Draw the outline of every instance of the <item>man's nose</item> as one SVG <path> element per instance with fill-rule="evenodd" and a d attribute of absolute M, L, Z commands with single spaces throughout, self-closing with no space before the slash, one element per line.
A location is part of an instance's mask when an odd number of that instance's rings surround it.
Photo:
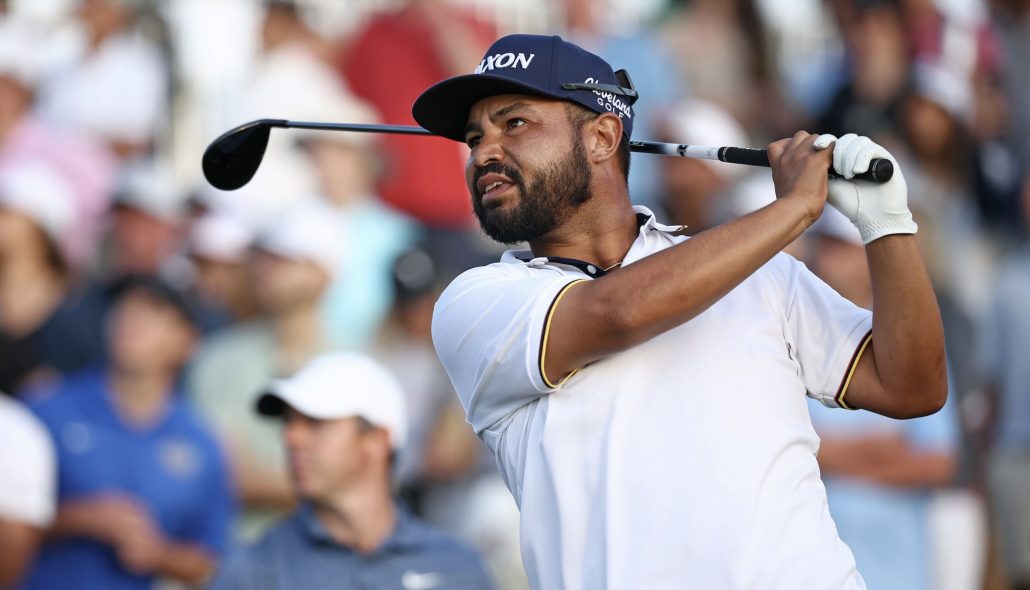
<path fill-rule="evenodd" d="M 503 152 L 500 142 L 500 134 L 496 133 L 484 132 L 476 146 L 472 152 L 473 163 L 478 167 L 483 167 L 491 163 L 503 160 Z"/>

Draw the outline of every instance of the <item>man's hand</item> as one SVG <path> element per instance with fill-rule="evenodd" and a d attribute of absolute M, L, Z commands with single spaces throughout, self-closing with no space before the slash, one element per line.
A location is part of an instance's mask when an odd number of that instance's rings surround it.
<path fill-rule="evenodd" d="M 792 138 L 782 140 L 769 144 L 768 153 L 777 197 L 781 199 L 793 199 L 804 204 L 809 214 L 810 223 L 815 221 L 820 216 L 827 198 L 828 188 L 828 171 L 831 159 L 830 154 L 814 146 L 818 137 L 799 130 Z"/>
<path fill-rule="evenodd" d="M 838 139 L 829 134 L 819 136 L 814 145 L 815 149 L 822 150 L 833 145 L 833 168 L 842 178 L 831 178 L 829 182 L 829 202 L 859 229 L 863 242 L 867 244 L 883 236 L 894 234 L 914 234 L 918 230 L 907 205 L 907 186 L 900 168 L 888 151 L 867 137 L 848 134 Z M 854 175 L 866 172 L 873 158 L 886 158 L 894 164 L 894 174 L 888 182 L 882 183 L 853 179 Z"/>
<path fill-rule="evenodd" d="M 130 571 L 140 574 L 152 573 L 159 568 L 166 544 L 163 534 L 146 506 L 133 498 L 122 494 L 112 493 L 65 502 L 59 508 L 57 534 L 79 535 L 93 538 L 112 547 L 123 566 Z"/>

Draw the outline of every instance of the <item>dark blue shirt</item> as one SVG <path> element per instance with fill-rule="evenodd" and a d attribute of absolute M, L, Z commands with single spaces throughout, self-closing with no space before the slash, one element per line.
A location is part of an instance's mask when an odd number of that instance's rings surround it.
<path fill-rule="evenodd" d="M 171 395 L 163 417 L 151 426 L 140 427 L 124 423 L 115 410 L 103 372 L 91 371 L 64 379 L 55 389 L 29 400 L 29 406 L 49 430 L 57 452 L 58 474 L 58 502 L 110 492 L 128 494 L 146 506 L 166 537 L 180 542 L 200 544 L 217 555 L 226 549 L 234 508 L 228 468 L 216 440 L 181 401 L 179 393 Z M 24 583 L 26 589 L 146 589 L 152 587 L 153 577 L 134 575 L 122 569 L 111 547 L 86 538 L 65 538 L 44 544 L 35 564 Z"/>
<path fill-rule="evenodd" d="M 478 555 L 471 549 L 413 517 L 399 507 L 397 524 L 391 536 L 371 554 L 363 555 L 334 542 L 309 505 L 305 505 L 275 526 L 256 544 L 231 558 L 215 580 L 211 590 L 276 590 L 332 588 L 336 589 L 401 590 L 467 589 L 475 590 L 492 588 L 492 583 Z"/>

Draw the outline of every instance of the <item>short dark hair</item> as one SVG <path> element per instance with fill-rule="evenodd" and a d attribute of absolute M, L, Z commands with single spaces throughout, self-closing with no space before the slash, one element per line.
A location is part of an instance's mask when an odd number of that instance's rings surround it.
<path fill-rule="evenodd" d="M 569 120 L 573 125 L 577 132 L 581 131 L 584 124 L 599 117 L 601 113 L 594 112 L 579 105 L 571 102 L 565 102 L 565 109 Z M 630 154 L 629 141 L 625 134 L 622 134 L 618 149 L 618 160 L 624 176 L 628 180 L 630 165 Z"/>

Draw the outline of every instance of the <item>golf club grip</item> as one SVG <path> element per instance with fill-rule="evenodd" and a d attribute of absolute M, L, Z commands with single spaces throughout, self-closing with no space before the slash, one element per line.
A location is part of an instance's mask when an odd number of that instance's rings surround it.
<path fill-rule="evenodd" d="M 770 167 L 767 150 L 750 148 L 728 147 L 720 147 L 718 154 L 719 160 L 724 162 L 757 166 Z M 893 165 L 890 160 L 877 158 L 872 160 L 868 171 L 857 175 L 853 178 L 880 183 L 886 183 L 893 175 Z M 828 174 L 835 177 L 841 176 L 831 169 Z"/>

